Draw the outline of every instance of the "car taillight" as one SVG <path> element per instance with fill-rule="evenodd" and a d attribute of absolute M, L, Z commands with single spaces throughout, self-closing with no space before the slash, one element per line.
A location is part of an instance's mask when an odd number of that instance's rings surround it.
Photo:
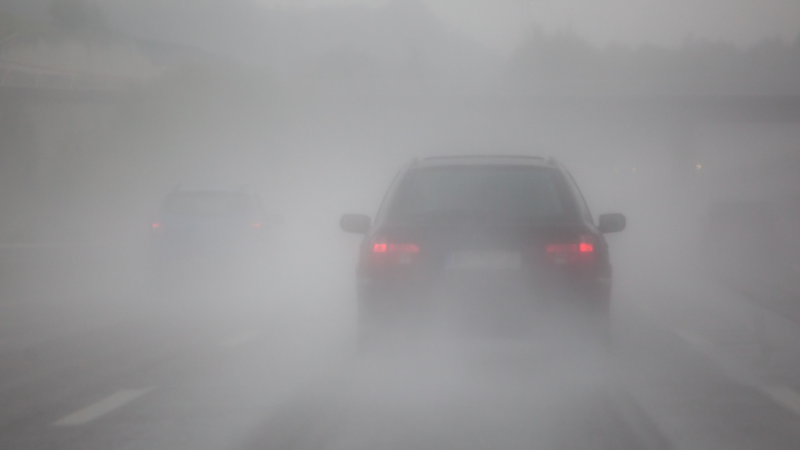
<path fill-rule="evenodd" d="M 420 251 L 418 244 L 408 243 L 390 243 L 381 241 L 373 244 L 370 258 L 373 263 L 378 265 L 391 264 L 409 264 L 413 263 Z"/>
<path fill-rule="evenodd" d="M 152 236 L 162 236 L 164 233 L 164 224 L 161 222 L 154 222 L 151 224 L 151 228 L 150 232 Z"/>
<path fill-rule="evenodd" d="M 392 253 L 396 254 L 409 253 L 418 253 L 420 248 L 415 244 L 399 244 L 379 243 L 375 243 L 373 247 L 373 253 Z"/>
<path fill-rule="evenodd" d="M 578 242 L 560 243 L 555 243 L 551 244 L 546 247 L 546 256 L 549 261 L 557 266 L 581 264 L 589 264 L 595 261 L 594 243 L 590 237 L 586 236 L 580 238 Z"/>
<path fill-rule="evenodd" d="M 254 222 L 251 224 L 252 228 L 256 229 L 260 229 L 262 227 L 262 223 L 260 222 Z"/>

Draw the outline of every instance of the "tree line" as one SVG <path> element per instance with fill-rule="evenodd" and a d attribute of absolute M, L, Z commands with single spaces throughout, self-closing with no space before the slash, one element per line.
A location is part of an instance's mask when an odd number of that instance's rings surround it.
<path fill-rule="evenodd" d="M 638 47 L 610 46 L 602 48 L 593 45 L 571 32 L 548 34 L 536 32 L 515 52 L 508 64 L 508 75 L 517 88 L 542 93 L 634 94 L 664 95 L 800 95 L 800 39 L 790 43 L 775 39 L 767 39 L 749 48 L 740 48 L 730 44 L 695 39 L 686 41 L 680 48 L 667 48 L 650 45 Z"/>

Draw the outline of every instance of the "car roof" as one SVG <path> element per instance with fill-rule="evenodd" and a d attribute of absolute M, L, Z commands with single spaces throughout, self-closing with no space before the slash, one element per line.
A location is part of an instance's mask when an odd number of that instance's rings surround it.
<path fill-rule="evenodd" d="M 187 194 L 210 193 L 221 193 L 238 194 L 249 195 L 248 189 L 244 188 L 235 188 L 213 187 L 197 187 L 195 188 L 177 187 L 168 193 L 171 194 Z"/>
<path fill-rule="evenodd" d="M 212 188 L 199 188 L 195 189 L 186 189 L 174 190 L 169 193 L 181 194 L 202 193 L 232 193 L 245 194 L 247 192 L 236 189 Z"/>
<path fill-rule="evenodd" d="M 428 157 L 415 160 L 411 165 L 412 168 L 423 167 L 439 167 L 473 165 L 477 166 L 482 165 L 503 165 L 549 167 L 557 167 L 557 162 L 551 157 L 534 156 L 524 155 L 455 155 L 451 156 L 442 156 Z"/>

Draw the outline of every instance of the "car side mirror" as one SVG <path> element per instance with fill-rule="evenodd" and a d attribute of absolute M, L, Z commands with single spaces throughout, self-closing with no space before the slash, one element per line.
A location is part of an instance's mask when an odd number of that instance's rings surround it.
<path fill-rule="evenodd" d="M 598 228 L 601 233 L 612 233 L 619 232 L 624 230 L 626 226 L 626 218 L 623 214 L 617 213 L 613 213 L 611 214 L 604 214 L 599 216 L 599 221 Z"/>
<path fill-rule="evenodd" d="M 340 220 L 340 226 L 342 230 L 349 233 L 366 234 L 370 228 L 371 224 L 371 220 L 369 216 L 358 214 L 344 214 Z"/>

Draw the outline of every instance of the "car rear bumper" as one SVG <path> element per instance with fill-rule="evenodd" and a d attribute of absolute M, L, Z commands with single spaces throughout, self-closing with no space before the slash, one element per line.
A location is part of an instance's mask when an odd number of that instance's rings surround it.
<path fill-rule="evenodd" d="M 533 337 L 567 339 L 589 336 L 590 340 L 605 338 L 610 321 L 609 284 L 604 280 L 585 280 L 580 283 L 561 283 L 553 279 L 550 283 L 510 276 L 493 276 L 475 274 L 465 277 L 446 277 L 424 286 L 403 284 L 363 283 L 359 286 L 358 311 L 359 333 L 376 336 L 385 335 L 401 338 L 414 338 L 432 335 L 482 336 L 524 338 Z"/>
<path fill-rule="evenodd" d="M 368 311 L 384 312 L 390 314 L 417 313 L 440 307 L 443 303 L 455 310 L 463 308 L 491 311 L 497 309 L 503 309 L 509 304 L 523 305 L 532 309 L 542 311 L 560 308 L 575 308 L 593 311 L 606 311 L 609 306 L 611 287 L 611 277 L 572 277 L 561 274 L 532 274 L 519 271 L 493 272 L 469 271 L 456 273 L 443 273 L 433 277 L 417 277 L 413 279 L 394 278 L 377 279 L 361 278 L 358 285 L 359 308 Z"/>

